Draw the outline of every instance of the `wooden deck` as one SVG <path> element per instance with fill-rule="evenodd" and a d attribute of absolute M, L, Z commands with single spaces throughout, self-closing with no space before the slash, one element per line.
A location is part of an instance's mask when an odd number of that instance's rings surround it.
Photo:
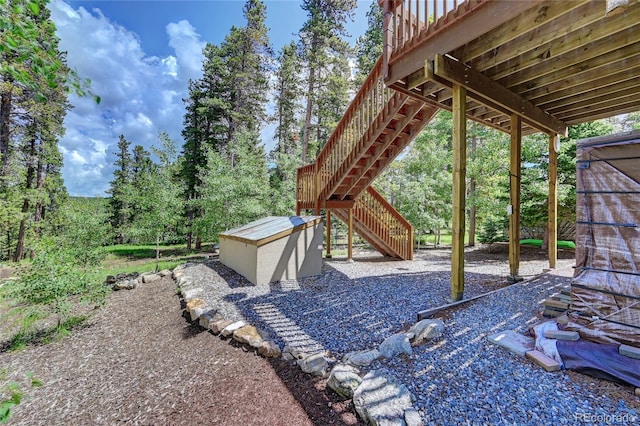
<path fill-rule="evenodd" d="M 459 3 L 457 8 L 446 13 L 429 26 L 424 25 L 425 6 L 443 2 L 390 1 L 382 3 L 388 11 L 385 50 L 386 64 L 386 84 L 390 87 L 444 109 L 452 109 L 452 84 L 459 84 L 468 90 L 467 114 L 469 118 L 506 132 L 511 132 L 511 114 L 519 114 L 523 121 L 523 135 L 539 131 L 564 134 L 566 126 L 640 110 L 640 2 L 631 0 L 626 7 L 607 14 L 606 1 L 539 1 L 469 0 Z"/>

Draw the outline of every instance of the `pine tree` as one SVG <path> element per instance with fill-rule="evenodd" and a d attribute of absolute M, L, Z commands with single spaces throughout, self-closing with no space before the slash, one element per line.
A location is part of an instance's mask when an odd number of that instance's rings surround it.
<path fill-rule="evenodd" d="M 356 58 L 357 72 L 354 81 L 355 89 L 358 90 L 382 53 L 383 43 L 383 10 L 376 2 L 372 2 L 367 13 L 368 26 L 366 32 L 357 39 L 355 50 L 356 50 Z"/>
<path fill-rule="evenodd" d="M 213 151 L 230 163 L 232 170 L 238 160 L 238 149 L 232 145 L 239 140 L 239 132 L 246 132 L 251 138 L 244 138 L 246 143 L 253 143 L 252 152 L 259 152 L 259 129 L 267 121 L 266 107 L 269 89 L 268 78 L 272 55 L 266 24 L 266 8 L 262 0 L 248 0 L 243 8 L 246 26 L 240 28 L 232 27 L 220 46 L 209 44 L 204 48 L 203 77 L 197 81 L 190 83 L 190 95 L 187 100 L 184 132 L 185 144 L 183 149 L 184 159 L 181 175 L 185 180 L 185 215 L 189 226 L 201 222 L 204 214 L 202 198 L 202 176 L 206 176 L 208 164 L 205 157 Z M 191 228 L 188 232 L 187 244 L 190 248 L 194 238 L 198 247 L 202 235 L 195 234 Z"/>
<path fill-rule="evenodd" d="M 66 97 L 68 84 L 72 73 L 66 65 L 64 54 L 59 51 L 55 28 L 44 1 L 7 0 L 0 3 L 0 68 L 0 196 L 7 220 L 3 225 L 7 238 L 6 245 L 11 246 L 15 238 L 14 260 L 21 260 L 29 243 L 29 235 L 40 236 L 46 210 L 52 211 L 58 205 L 56 199 L 66 196 L 66 191 L 61 183 L 60 170 L 63 160 L 56 144 L 64 132 L 63 121 L 69 106 Z M 59 187 L 54 187 L 51 182 L 56 182 Z"/>
<path fill-rule="evenodd" d="M 275 115 L 276 129 L 275 138 L 277 142 L 275 150 L 277 153 L 288 154 L 294 154 L 297 149 L 297 141 L 295 137 L 299 128 L 299 113 L 300 109 L 299 102 L 301 98 L 302 79 L 300 75 L 301 63 L 295 43 L 291 42 L 290 44 L 284 46 L 279 53 L 277 59 L 279 66 L 276 71 L 275 104 Z"/>
<path fill-rule="evenodd" d="M 126 139 L 124 135 L 120 135 L 118 142 L 118 149 L 116 156 L 114 178 L 110 183 L 110 188 L 107 192 L 111 194 L 109 205 L 110 211 L 110 221 L 115 232 L 117 243 L 122 244 L 127 241 L 127 234 L 129 229 L 132 209 L 132 158 L 129 150 L 131 142 Z"/>
<path fill-rule="evenodd" d="M 347 34 L 345 26 L 347 19 L 353 19 L 353 14 L 356 4 L 356 0 L 335 0 L 331 1 L 315 0 L 304 0 L 301 7 L 308 13 L 308 18 L 299 33 L 300 39 L 300 48 L 307 72 L 306 91 L 305 95 L 306 99 L 304 121 L 302 131 L 302 162 L 306 164 L 310 145 L 315 144 L 319 149 L 327 140 L 317 140 L 317 136 L 321 136 L 327 133 L 326 129 L 318 129 L 317 126 L 327 126 L 328 121 L 322 114 L 323 110 L 319 109 L 320 100 L 327 94 L 322 89 L 323 78 L 329 75 L 332 69 L 331 58 L 348 56 L 349 46 L 341 37 Z M 316 133 L 312 135 L 315 127 Z"/>
<path fill-rule="evenodd" d="M 295 210 L 295 196 L 296 190 L 297 168 L 301 165 L 300 158 L 301 153 L 298 134 L 300 123 L 300 105 L 302 81 L 300 74 L 301 64 L 296 45 L 292 42 L 282 48 L 277 57 L 278 67 L 276 71 L 275 94 L 275 113 L 276 131 L 274 137 L 276 144 L 275 148 L 270 154 L 271 159 L 275 164 L 275 168 L 270 171 L 270 183 L 272 190 L 272 213 L 279 215 L 289 215 Z"/>

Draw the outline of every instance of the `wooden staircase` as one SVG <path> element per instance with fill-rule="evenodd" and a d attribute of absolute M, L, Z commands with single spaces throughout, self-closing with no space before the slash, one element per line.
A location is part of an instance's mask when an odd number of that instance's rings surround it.
<path fill-rule="evenodd" d="M 348 222 L 350 211 L 353 219 L 353 228 L 358 234 L 384 255 L 405 259 L 413 259 L 413 228 L 370 184 L 420 132 L 439 109 L 407 95 L 388 88 L 384 85 L 383 61 L 381 56 L 354 98 L 315 162 L 298 169 L 297 184 L 297 210 L 310 209 L 319 214 L 321 209 L 329 210 L 342 220 Z"/>

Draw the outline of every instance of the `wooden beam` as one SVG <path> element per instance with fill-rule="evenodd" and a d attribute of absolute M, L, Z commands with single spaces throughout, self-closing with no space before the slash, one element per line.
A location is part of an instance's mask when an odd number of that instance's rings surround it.
<path fill-rule="evenodd" d="M 502 83 L 509 87 L 539 77 L 544 73 L 552 73 L 563 68 L 567 62 L 576 63 L 575 55 L 587 59 L 596 57 L 634 43 L 633 39 L 637 39 L 637 26 L 640 19 L 640 8 L 636 7 L 632 9 L 627 13 L 608 19 L 603 18 L 601 14 L 601 4 L 597 2 L 590 2 L 600 9 L 593 12 L 594 24 L 579 27 L 574 31 L 567 31 L 563 29 L 552 42 L 545 45 L 537 45 L 513 60 L 505 62 L 498 67 L 492 69 L 491 77 L 496 80 L 502 80 L 503 76 L 509 80 Z M 517 73 L 512 72 L 514 68 L 518 69 Z M 478 66 L 479 70 L 486 68 Z"/>
<path fill-rule="evenodd" d="M 425 83 L 429 80 L 428 73 L 428 65 L 429 61 L 425 61 L 424 66 L 408 76 L 406 79 L 406 86 L 407 90 L 412 90 L 421 85 Z"/>
<path fill-rule="evenodd" d="M 435 75 L 463 86 L 468 90 L 492 101 L 501 107 L 524 118 L 531 123 L 543 130 L 563 135 L 567 135 L 567 126 L 563 122 L 548 114 L 517 94 L 504 87 L 477 71 L 451 58 L 440 55 L 436 55 L 434 69 Z"/>
<path fill-rule="evenodd" d="M 599 112 L 595 114 L 591 114 L 587 117 L 577 117 L 572 119 L 567 123 L 571 125 L 582 123 L 589 121 L 592 121 L 604 118 L 608 118 L 614 116 L 627 113 L 636 112 L 640 111 L 640 101 L 633 104 L 626 105 L 628 104 L 623 105 L 616 109 L 614 113 L 610 112 L 612 111 Z"/>
<path fill-rule="evenodd" d="M 586 93 L 580 97 L 580 101 L 576 102 L 565 98 L 549 104 L 545 107 L 550 111 L 559 112 L 566 112 L 581 108 L 604 98 L 616 98 L 620 95 L 626 96 L 640 92 L 640 75 L 631 79 L 620 82 L 613 85 L 603 87 Z"/>
<path fill-rule="evenodd" d="M 505 79 L 500 82 L 528 99 L 533 99 L 540 93 L 545 94 L 572 86 L 578 81 L 582 83 L 596 80 L 603 75 L 614 74 L 626 69 L 632 68 L 640 64 L 638 57 L 640 53 L 640 36 L 635 31 L 623 38 L 612 37 L 610 43 L 598 42 L 599 46 L 591 44 L 586 52 L 577 59 L 568 54 L 546 62 L 545 67 L 549 66 L 548 72 L 543 74 L 539 66 L 534 77 L 527 76 L 528 80 L 516 85 L 510 83 L 510 78 Z"/>
<path fill-rule="evenodd" d="M 324 256 L 328 259 L 332 258 L 331 251 L 331 210 L 327 210 L 326 213 L 326 223 L 327 221 L 326 230 L 326 256 Z"/>
<path fill-rule="evenodd" d="M 557 184 L 558 158 L 558 152 L 560 139 L 558 135 L 554 134 L 549 134 L 549 157 L 548 180 L 548 246 L 549 268 L 555 269 L 557 260 L 557 199 L 558 195 Z"/>
<path fill-rule="evenodd" d="M 577 9 L 589 1 L 587 0 L 573 1 L 565 1 L 549 0 L 535 6 L 530 12 L 520 15 L 509 21 L 507 25 L 502 25 L 474 40 L 456 51 L 453 56 L 461 58 L 464 62 L 468 62 L 485 54 L 491 52 L 489 57 L 495 57 L 501 54 L 501 50 L 496 48 L 520 37 L 527 32 L 537 30 L 535 40 L 540 40 L 539 29 L 551 20 L 555 22 L 564 15 L 571 14 L 569 15 L 575 22 L 576 16 L 582 16 Z M 534 44 L 534 40 L 518 40 L 517 46 L 522 47 L 526 41 Z M 566 23 L 565 25 L 559 28 L 566 28 Z"/>
<path fill-rule="evenodd" d="M 402 49 L 402 55 L 391 55 L 389 67 L 389 74 L 385 82 L 389 85 L 403 79 L 423 67 L 425 60 L 432 60 L 436 54 L 444 54 L 462 46 L 535 6 L 542 0 L 530 0 L 526 1 L 489 1 L 477 4 L 476 8 L 446 23 L 430 26 L 430 30 L 415 39 L 412 48 Z"/>
<path fill-rule="evenodd" d="M 463 298 L 464 288 L 464 247 L 465 225 L 465 204 L 466 156 L 466 89 L 460 85 L 454 84 L 453 89 L 453 183 L 452 210 L 453 210 L 452 231 L 452 264 L 451 287 L 451 301 L 458 301 Z"/>
<path fill-rule="evenodd" d="M 470 62 L 466 57 L 464 62 L 469 62 L 478 70 L 492 69 L 492 77 L 496 80 L 510 74 L 509 69 L 524 69 L 543 62 L 551 56 L 555 56 L 559 52 L 566 52 L 574 47 L 569 43 L 562 40 L 570 37 L 577 50 L 577 43 L 586 43 L 594 38 L 589 39 L 589 30 L 593 31 L 592 23 L 602 21 L 602 3 L 592 1 L 582 5 L 572 13 L 556 17 L 548 17 L 545 25 L 537 29 L 533 33 L 522 33 L 515 39 L 506 44 L 496 46 L 493 54 L 486 55 Z M 572 36 L 582 34 L 582 40 Z"/>
<path fill-rule="evenodd" d="M 517 282 L 518 278 L 520 259 L 520 224 L 521 172 L 521 142 L 522 138 L 521 129 L 521 121 L 519 115 L 513 114 L 511 117 L 511 132 L 510 155 L 510 189 L 509 234 L 509 255 L 510 273 L 512 281 Z"/>
<path fill-rule="evenodd" d="M 327 200 L 322 203 L 322 207 L 328 209 L 348 209 L 352 208 L 355 204 L 355 200 Z"/>

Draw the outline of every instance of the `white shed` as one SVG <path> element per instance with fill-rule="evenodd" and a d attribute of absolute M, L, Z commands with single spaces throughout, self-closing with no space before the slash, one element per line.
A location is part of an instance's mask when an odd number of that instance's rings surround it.
<path fill-rule="evenodd" d="M 261 285 L 276 281 L 301 278 L 320 274 L 322 265 L 323 226 L 321 216 L 301 216 L 279 217 L 271 216 L 250 223 L 241 227 L 229 230 L 219 234 L 220 254 L 220 261 L 240 274 L 256 285 Z"/>

